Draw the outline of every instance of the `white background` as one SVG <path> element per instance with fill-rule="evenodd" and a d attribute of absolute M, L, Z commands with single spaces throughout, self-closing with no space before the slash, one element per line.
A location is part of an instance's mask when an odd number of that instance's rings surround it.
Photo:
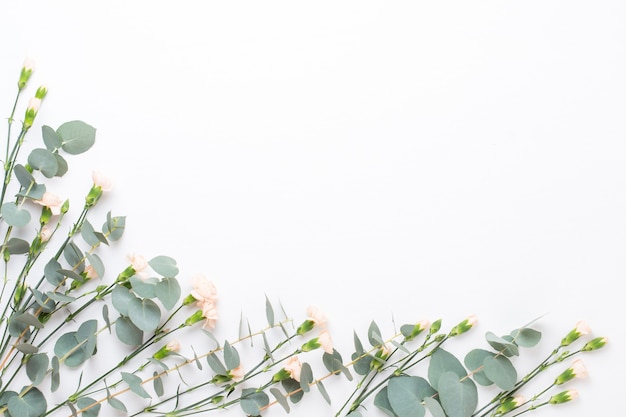
<path fill-rule="evenodd" d="M 616 1 L 292 2 L 162 2 L 4 1 L 1 6 L 0 96 L 3 115 L 9 113 L 21 64 L 27 56 L 37 61 L 32 87 L 44 82 L 50 89 L 29 140 L 38 141 L 40 124 L 55 126 L 77 118 L 98 128 L 96 145 L 88 154 L 70 159 L 70 179 L 61 181 L 59 193 L 84 195 L 93 168 L 106 172 L 116 187 L 103 201 L 115 214 L 127 216 L 127 234 L 117 246 L 119 253 L 136 252 L 148 257 L 165 254 L 177 259 L 185 289 L 192 274 L 203 273 L 218 285 L 222 337 L 235 336 L 240 314 L 250 317 L 253 325 L 263 326 L 266 295 L 296 317 L 304 317 L 307 305 L 316 304 L 327 313 L 337 350 L 349 357 L 354 329 L 364 336 L 371 319 L 390 332 L 393 324 L 441 318 L 447 328 L 474 312 L 480 319 L 474 338 L 456 344 L 459 351 L 485 346 L 482 336 L 488 330 L 501 335 L 545 313 L 536 326 L 545 333 L 541 351 L 548 351 L 580 320 L 587 320 L 595 336 L 608 335 L 610 346 L 585 358 L 589 378 L 572 384 L 582 395 L 575 403 L 534 413 L 545 416 L 617 415 L 625 366 L 619 355 L 625 343 L 623 289 L 626 242 L 626 129 L 623 122 L 626 111 L 626 4 Z M 293 415 L 333 415 L 342 398 L 337 393 L 332 407 L 313 394 L 292 410 Z M 529 362 L 543 355 L 529 352 Z M 277 406 L 270 415 L 285 415 Z M 368 415 L 383 415 L 371 407 Z"/>

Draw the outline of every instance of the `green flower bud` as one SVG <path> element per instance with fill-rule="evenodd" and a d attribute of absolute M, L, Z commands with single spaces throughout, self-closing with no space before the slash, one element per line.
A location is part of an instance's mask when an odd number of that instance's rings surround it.
<path fill-rule="evenodd" d="M 440 319 L 437 320 L 431 324 L 429 332 L 429 335 L 432 335 L 436 333 L 440 330 L 442 324 L 442 320 Z"/>
<path fill-rule="evenodd" d="M 500 406 L 496 409 L 495 414 L 497 415 L 501 415 L 506 413 L 524 404 L 526 400 L 520 396 L 516 396 L 514 397 L 507 397 L 501 401 Z"/>
<path fill-rule="evenodd" d="M 585 344 L 585 345 L 582 349 L 582 351 L 590 351 L 599 349 L 605 346 L 608 341 L 609 340 L 605 337 L 596 337 Z"/>
<path fill-rule="evenodd" d="M 41 104 L 41 100 L 33 96 L 29 102 L 25 113 L 23 125 L 23 130 L 28 130 L 32 125 L 39 110 Z"/>
<path fill-rule="evenodd" d="M 194 324 L 204 320 L 204 318 L 202 310 L 198 310 L 194 313 L 184 321 L 185 326 L 190 326 Z"/>
<path fill-rule="evenodd" d="M 475 324 L 477 320 L 476 316 L 472 315 L 455 326 L 450 332 L 450 336 L 453 337 L 457 336 L 466 332 L 470 330 Z"/>
<path fill-rule="evenodd" d="M 302 335 L 312 330 L 315 326 L 315 322 L 312 320 L 307 319 L 297 328 L 296 332 L 298 335 Z"/>
<path fill-rule="evenodd" d="M 302 345 L 301 349 L 303 352 L 307 352 L 312 351 L 321 347 L 322 346 L 320 342 L 318 337 L 317 337 L 310 340 Z"/>
<path fill-rule="evenodd" d="M 26 59 L 23 64 L 18 81 L 18 87 L 21 91 L 26 86 L 34 70 L 34 63 L 31 59 Z"/>
<path fill-rule="evenodd" d="M 568 390 L 559 393 L 551 397 L 548 402 L 554 405 L 564 403 L 572 400 L 578 397 L 578 392 L 575 390 Z"/>
<path fill-rule="evenodd" d="M 569 345 L 581 337 L 582 335 L 586 335 L 590 333 L 590 329 L 586 322 L 580 320 L 576 325 L 576 327 L 572 330 L 562 339 L 561 344 L 561 348 Z"/>
<path fill-rule="evenodd" d="M 283 368 L 273 375 L 272 380 L 274 382 L 278 382 L 289 379 L 291 378 L 291 374 L 287 369 Z"/>
<path fill-rule="evenodd" d="M 35 97 L 41 100 L 43 100 L 47 94 L 48 92 L 47 86 L 43 85 L 36 90 Z"/>
<path fill-rule="evenodd" d="M 572 363 L 572 365 L 563 372 L 556 378 L 555 383 L 556 385 L 560 385 L 564 383 L 569 381 L 574 378 L 579 377 L 581 378 L 586 376 L 587 372 L 581 360 L 577 360 Z"/>

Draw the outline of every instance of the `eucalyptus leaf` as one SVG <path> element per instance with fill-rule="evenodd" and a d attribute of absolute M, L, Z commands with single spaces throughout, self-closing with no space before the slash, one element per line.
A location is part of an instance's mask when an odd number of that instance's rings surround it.
<path fill-rule="evenodd" d="M 37 148 L 32 150 L 28 156 L 27 160 L 29 165 L 34 169 L 38 170 L 47 178 L 51 178 L 56 176 L 59 168 L 57 159 L 54 154 L 50 151 L 46 149 L 41 148 Z"/>
<path fill-rule="evenodd" d="M 328 394 L 326 389 L 321 380 L 318 380 L 317 384 L 315 385 L 317 386 L 320 393 L 325 400 L 329 405 L 331 404 L 331 400 L 329 395 Z"/>
<path fill-rule="evenodd" d="M 428 370 L 428 379 L 435 390 L 441 389 L 438 385 L 441 375 L 447 372 L 453 372 L 459 377 L 464 377 L 468 374 L 460 361 L 452 354 L 441 348 L 437 348 L 432 354 Z"/>
<path fill-rule="evenodd" d="M 153 388 L 157 396 L 161 397 L 164 393 L 164 390 L 162 378 L 158 376 L 160 374 L 154 370 L 153 375 Z"/>
<path fill-rule="evenodd" d="M 478 403 L 478 395 L 476 386 L 472 380 L 464 377 L 460 377 L 454 372 L 449 371 L 443 373 L 440 377 L 438 383 L 438 391 L 441 404 L 448 417 L 471 417 Z"/>
<path fill-rule="evenodd" d="M 137 275 L 133 275 L 129 280 L 133 291 L 141 298 L 156 298 L 156 284 L 158 283 L 158 279 L 154 278 L 142 278 Z"/>
<path fill-rule="evenodd" d="M 62 142 L 60 137 L 52 127 L 43 124 L 42 129 L 42 135 L 43 141 L 46 147 L 49 151 L 54 152 L 61 147 Z"/>
<path fill-rule="evenodd" d="M 57 162 L 57 170 L 56 175 L 57 177 L 61 177 L 66 174 L 68 170 L 68 166 L 67 162 L 62 156 L 57 153 L 54 153 L 54 156 Z"/>
<path fill-rule="evenodd" d="M 36 353 L 29 357 L 26 363 L 26 374 L 34 386 L 39 385 L 43 380 L 47 373 L 48 368 L 49 364 L 49 359 L 46 353 Z"/>
<path fill-rule="evenodd" d="M 30 248 L 30 244 L 26 241 L 22 239 L 18 238 L 10 238 L 4 247 L 7 252 L 12 255 L 21 254 L 25 254 L 29 252 Z"/>
<path fill-rule="evenodd" d="M 29 188 L 32 184 L 37 183 L 35 179 L 32 175 L 24 166 L 20 164 L 16 164 L 13 169 L 16 178 L 20 184 L 24 188 Z"/>
<path fill-rule="evenodd" d="M 51 368 L 51 392 L 55 392 L 58 388 L 60 385 L 60 365 L 59 360 L 57 356 L 53 356 L 50 362 Z"/>
<path fill-rule="evenodd" d="M 389 389 L 385 386 L 377 393 L 374 399 L 374 405 L 389 417 L 397 417 L 397 414 L 393 410 L 389 401 L 387 393 Z"/>
<path fill-rule="evenodd" d="M 515 343 L 520 346 L 525 347 L 534 347 L 540 342 L 541 338 L 541 332 L 530 328 L 519 328 L 510 333 Z"/>
<path fill-rule="evenodd" d="M 270 389 L 270 393 L 274 396 L 277 401 L 284 409 L 288 414 L 290 410 L 289 403 L 286 398 L 278 388 L 273 387 L 271 388 Z"/>
<path fill-rule="evenodd" d="M 16 204 L 11 202 L 7 202 L 2 205 L 0 209 L 0 213 L 7 223 L 9 225 L 15 227 L 22 227 L 28 224 L 31 218 L 31 213 L 27 210 L 22 208 L 18 208 Z"/>
<path fill-rule="evenodd" d="M 132 302 L 129 306 L 128 316 L 135 325 L 144 332 L 149 333 L 154 331 L 158 327 L 161 318 L 160 316 L 161 312 L 158 306 L 151 299 L 146 299 L 136 302 Z"/>
<path fill-rule="evenodd" d="M 142 387 L 142 378 L 139 377 L 131 373 L 125 372 L 121 372 L 122 379 L 127 383 L 132 392 L 143 398 L 147 399 L 151 398 L 150 394 Z"/>
<path fill-rule="evenodd" d="M 107 395 L 107 401 L 110 406 L 115 409 L 120 411 L 127 412 L 127 409 L 123 402 L 109 395 L 108 397 Z"/>
<path fill-rule="evenodd" d="M 493 384 L 493 381 L 486 376 L 484 370 L 484 362 L 486 358 L 492 358 L 496 355 L 493 352 L 482 349 L 474 349 L 465 356 L 464 361 L 466 367 L 472 374 L 472 376 L 477 383 L 484 386 L 488 386 Z"/>
<path fill-rule="evenodd" d="M 148 261 L 149 266 L 157 273 L 164 277 L 174 277 L 178 274 L 179 270 L 174 259 L 170 257 L 166 256 L 157 256 Z"/>
<path fill-rule="evenodd" d="M 47 281 L 53 285 L 58 285 L 64 280 L 64 275 L 60 272 L 59 272 L 62 268 L 61 264 L 53 258 L 45 265 L 44 270 L 44 275 Z"/>
<path fill-rule="evenodd" d="M 313 381 L 313 375 L 311 367 L 308 363 L 304 362 L 306 363 L 302 363 L 300 377 L 300 387 L 304 393 L 310 392 L 310 385 Z"/>
<path fill-rule="evenodd" d="M 141 344 L 143 340 L 143 332 L 136 326 L 132 323 L 128 317 L 123 316 L 118 318 L 115 322 L 115 332 L 119 340 L 125 344 L 131 346 L 137 346 Z"/>
<path fill-rule="evenodd" d="M 20 343 L 14 346 L 19 351 L 27 355 L 31 355 L 37 353 L 39 349 L 35 346 L 29 343 Z"/>
<path fill-rule="evenodd" d="M 432 415 L 432 417 L 447 417 L 441 405 L 435 398 L 431 397 L 426 397 L 423 399 L 425 406 Z"/>
<path fill-rule="evenodd" d="M 269 299 L 266 294 L 265 299 L 266 297 L 266 318 L 268 323 L 270 327 L 274 325 L 274 313 L 272 305 Z"/>
<path fill-rule="evenodd" d="M 84 270 L 84 266 L 85 259 L 84 255 L 82 251 L 74 242 L 70 242 L 64 249 L 63 254 L 65 258 L 68 263 L 76 273 L 81 274 Z"/>
<path fill-rule="evenodd" d="M 228 371 L 227 367 L 223 364 L 214 352 L 213 352 L 206 356 L 207 362 L 210 367 L 213 371 L 214 372 L 219 375 L 225 375 L 229 372 Z"/>
<path fill-rule="evenodd" d="M 100 403 L 93 399 L 88 397 L 82 397 L 77 400 L 77 405 L 81 411 L 81 417 L 97 417 L 101 408 Z"/>
<path fill-rule="evenodd" d="M 47 407 L 45 396 L 37 388 L 32 387 L 22 396 L 18 395 L 10 398 L 7 404 L 8 410 L 12 417 L 40 417 L 45 414 Z"/>
<path fill-rule="evenodd" d="M 167 310 L 171 310 L 176 304 L 180 298 L 182 292 L 179 284 L 176 278 L 170 277 L 166 277 L 157 282 L 155 292 L 156 296 Z"/>
<path fill-rule="evenodd" d="M 103 262 L 99 256 L 97 254 L 93 253 L 88 253 L 87 255 L 87 259 L 94 270 L 98 278 L 103 278 L 105 273 L 105 267 Z"/>
<path fill-rule="evenodd" d="M 240 365 L 240 358 L 238 353 L 236 349 L 227 341 L 225 341 L 223 349 L 224 360 L 227 370 L 232 370 L 236 368 Z"/>
<path fill-rule="evenodd" d="M 421 403 L 418 386 L 419 382 L 415 379 L 409 376 L 399 376 L 390 380 L 387 386 L 387 395 L 389 403 L 394 413 L 399 417 L 423 417 L 425 414 L 425 410 Z"/>
<path fill-rule="evenodd" d="M 95 142 L 96 129 L 88 124 L 81 121 L 76 120 L 67 122 L 61 125 L 56 131 L 57 134 L 61 140 L 61 148 L 66 152 L 70 154 L 75 155 L 85 152 L 91 148 Z"/>
<path fill-rule="evenodd" d="M 76 300 L 76 298 L 65 294 L 56 292 L 48 291 L 45 296 L 56 302 L 69 303 Z"/>
<path fill-rule="evenodd" d="M 103 224 L 102 231 L 104 235 L 108 237 L 111 241 L 115 241 L 120 239 L 124 233 L 125 227 L 125 216 L 111 217 L 110 211 L 107 215 L 107 221 Z"/>
<path fill-rule="evenodd" d="M 259 416 L 261 412 L 261 409 L 269 404 L 269 398 L 266 393 L 262 391 L 258 391 L 253 388 L 244 388 L 241 395 L 240 400 L 240 405 L 246 414 L 250 416 Z"/>
<path fill-rule="evenodd" d="M 303 398 L 304 394 L 302 390 L 299 382 L 293 379 L 289 378 L 281 381 L 282 386 L 289 395 L 289 398 L 293 404 L 297 403 Z"/>
<path fill-rule="evenodd" d="M 504 338 L 500 338 L 491 332 L 487 332 L 485 337 L 490 346 L 491 346 L 497 351 L 507 356 L 519 356 L 519 350 L 516 344 Z"/>
<path fill-rule="evenodd" d="M 116 285 L 113 289 L 111 295 L 111 299 L 113 307 L 122 315 L 128 317 L 128 308 L 132 301 L 136 301 L 136 297 L 129 289 L 122 285 Z"/>
<path fill-rule="evenodd" d="M 375 321 L 372 321 L 368 329 L 368 339 L 370 344 L 374 347 L 378 347 L 384 345 L 384 342 L 382 338 L 380 330 L 378 326 Z"/>
<path fill-rule="evenodd" d="M 486 377 L 492 381 L 501 389 L 505 391 L 513 389 L 517 381 L 517 372 L 510 360 L 503 356 L 485 357 L 484 364 L 484 369 Z"/>
<path fill-rule="evenodd" d="M 87 360 L 92 357 L 95 352 L 95 335 L 97 328 L 97 320 L 89 320 L 79 326 L 78 330 L 74 332 L 68 332 L 57 339 L 54 348 L 55 355 L 63 360 L 66 365 L 70 367 L 77 367 L 81 365 Z"/>
<path fill-rule="evenodd" d="M 43 323 L 42 323 L 32 314 L 28 312 L 24 312 L 13 317 L 13 319 L 17 322 L 25 324 L 29 326 L 32 326 L 39 329 L 43 328 Z"/>

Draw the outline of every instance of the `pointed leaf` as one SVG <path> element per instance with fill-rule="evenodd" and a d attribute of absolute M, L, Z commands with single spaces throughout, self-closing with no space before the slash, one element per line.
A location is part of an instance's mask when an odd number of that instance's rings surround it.
<path fill-rule="evenodd" d="M 54 129 L 46 125 L 42 125 L 42 135 L 43 141 L 46 147 L 49 151 L 53 152 L 61 147 L 61 139 Z"/>
<path fill-rule="evenodd" d="M 270 393 L 275 397 L 277 401 L 283 408 L 288 414 L 290 410 L 289 404 L 286 398 L 278 388 L 272 387 L 274 388 L 270 388 Z"/>
<path fill-rule="evenodd" d="M 223 349 L 224 360 L 227 370 L 232 370 L 236 368 L 240 365 L 240 358 L 238 353 L 236 349 L 231 345 L 230 345 L 228 341 L 225 341 Z"/>
<path fill-rule="evenodd" d="M 132 391 L 139 396 L 147 399 L 152 397 L 148 393 L 142 386 L 142 379 L 136 375 L 126 372 L 121 372 L 122 379 L 126 382 L 131 390 Z"/>

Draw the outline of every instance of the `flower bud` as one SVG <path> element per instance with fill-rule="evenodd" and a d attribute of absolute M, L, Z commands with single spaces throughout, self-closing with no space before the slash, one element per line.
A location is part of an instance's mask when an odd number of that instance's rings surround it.
<path fill-rule="evenodd" d="M 20 304 L 24 297 L 27 292 L 28 286 L 23 283 L 18 286 L 16 286 L 16 289 L 14 295 L 14 303 L 17 307 Z"/>
<path fill-rule="evenodd" d="M 571 380 L 572 379 L 577 377 L 582 378 L 587 375 L 586 369 L 583 364 L 581 360 L 577 359 L 579 360 L 574 361 L 571 366 L 564 371 L 556 378 L 555 383 L 556 385 L 560 385 Z"/>
<path fill-rule="evenodd" d="M 464 333 L 468 331 L 474 326 L 477 321 L 477 317 L 474 315 L 469 316 L 469 317 L 458 324 L 450 331 L 450 336 L 452 337 L 457 336 Z"/>
<path fill-rule="evenodd" d="M 569 332 L 561 341 L 561 348 L 569 345 L 575 341 L 582 336 L 589 334 L 591 330 L 588 325 L 585 321 L 579 321 L 576 325 L 574 329 Z"/>
<path fill-rule="evenodd" d="M 507 413 L 516 408 L 524 404 L 526 400 L 521 396 L 517 396 L 513 397 L 507 397 L 501 401 L 500 406 L 496 410 L 494 414 L 499 415 Z"/>
<path fill-rule="evenodd" d="M 414 325 L 410 332 L 404 335 L 405 336 L 405 340 L 408 341 L 412 340 L 420 334 L 427 328 L 429 327 L 430 323 L 428 320 L 421 320 Z"/>
<path fill-rule="evenodd" d="M 23 125 L 23 129 L 27 130 L 31 127 L 39 110 L 41 104 L 41 100 L 33 96 L 30 100 L 26 110 Z"/>
<path fill-rule="evenodd" d="M 578 392 L 575 390 L 566 390 L 552 396 L 549 400 L 549 404 L 553 404 L 554 405 L 564 403 L 572 400 L 578 397 Z"/>
<path fill-rule="evenodd" d="M 41 100 L 43 100 L 46 96 L 48 92 L 48 89 L 46 85 L 42 85 L 36 90 L 35 97 Z"/>
<path fill-rule="evenodd" d="M 190 326 L 194 324 L 204 320 L 203 312 L 202 310 L 198 310 L 195 312 L 184 321 L 185 326 Z"/>
<path fill-rule="evenodd" d="M 18 89 L 21 90 L 25 87 L 29 80 L 34 70 L 35 64 L 33 60 L 27 58 L 24 62 L 22 67 L 18 81 Z"/>
<path fill-rule="evenodd" d="M 296 332 L 298 335 L 302 335 L 312 330 L 315 326 L 315 322 L 311 320 L 307 319 L 297 328 Z"/>
<path fill-rule="evenodd" d="M 153 358 L 159 360 L 163 359 L 164 358 L 172 353 L 178 352 L 180 349 L 180 345 L 178 341 L 174 340 L 162 347 L 156 352 L 153 354 Z"/>
<path fill-rule="evenodd" d="M 438 319 L 430 325 L 429 334 L 430 335 L 432 335 L 436 333 L 440 330 L 442 324 L 442 320 L 440 319 Z"/>
<path fill-rule="evenodd" d="M 609 340 L 605 337 L 596 337 L 585 344 L 585 346 L 580 350 L 585 351 L 590 351 L 599 349 L 605 346 L 608 341 Z"/>

